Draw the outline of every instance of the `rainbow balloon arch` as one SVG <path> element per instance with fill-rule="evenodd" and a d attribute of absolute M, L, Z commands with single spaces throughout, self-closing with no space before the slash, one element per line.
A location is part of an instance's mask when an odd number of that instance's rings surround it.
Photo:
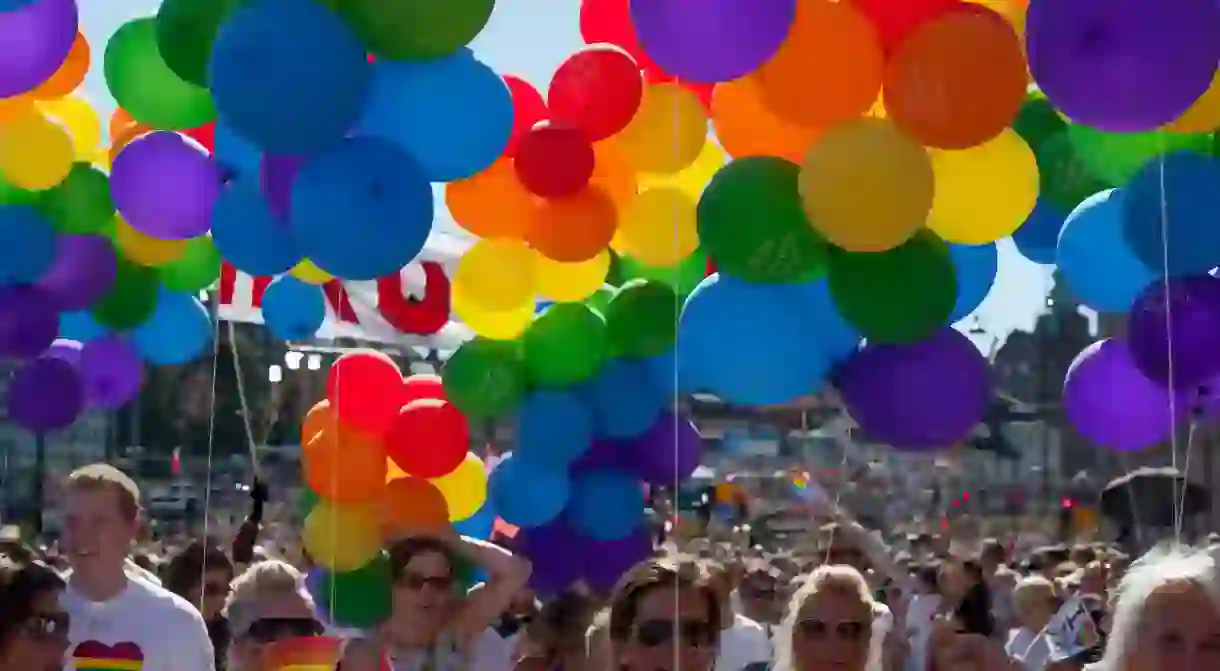
<path fill-rule="evenodd" d="M 330 594 L 369 596 L 385 585 L 385 537 L 450 524 L 485 537 L 497 520 L 521 528 L 518 542 L 550 589 L 581 579 L 604 588 L 648 549 L 640 483 L 671 484 L 699 465 L 699 437 L 688 419 L 672 411 L 674 396 L 701 390 L 736 405 L 780 405 L 833 384 L 850 416 L 872 437 L 900 449 L 935 450 L 961 441 L 984 416 L 991 394 L 986 360 L 955 325 L 978 309 L 991 291 L 1008 238 L 1027 261 L 1050 266 L 1088 308 L 1129 315 L 1128 336 L 1086 347 L 1065 379 L 1063 402 L 1074 427 L 1101 447 L 1130 452 L 1158 443 L 1192 415 L 1220 411 L 1220 279 L 1220 230 L 1211 220 L 1220 185 L 1215 132 L 1220 123 L 1220 6 L 1198 0 L 582 0 L 582 48 L 561 63 L 545 89 L 492 69 L 468 47 L 492 17 L 495 0 L 165 0 L 156 15 L 127 21 L 105 46 L 102 69 L 117 108 L 104 135 L 98 113 L 78 91 L 92 61 L 73 0 L 0 0 L 0 35 L 22 35 L 0 55 L 0 356 L 21 362 L 10 391 L 9 418 L 37 433 L 66 427 L 86 408 L 119 408 L 138 394 L 143 366 L 186 363 L 210 352 L 217 325 L 197 295 L 226 281 L 221 267 L 255 278 L 262 321 L 283 339 L 305 339 L 325 327 L 349 283 L 398 281 L 408 265 L 426 260 L 443 212 L 476 239 L 443 269 L 444 301 L 430 305 L 428 334 L 455 322 L 475 334 L 447 360 L 440 379 L 409 377 L 375 353 L 352 354 L 332 367 L 328 399 L 305 419 L 303 469 L 313 499 L 305 533 Z M 515 450 L 490 473 L 467 451 L 470 421 L 515 420 Z M 345 623 L 369 622 L 385 604 L 359 609 L 345 596 L 330 606 Z"/>

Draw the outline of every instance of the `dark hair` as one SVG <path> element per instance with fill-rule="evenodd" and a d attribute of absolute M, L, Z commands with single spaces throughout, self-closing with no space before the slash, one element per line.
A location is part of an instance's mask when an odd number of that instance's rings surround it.
<path fill-rule="evenodd" d="M 988 538 L 983 542 L 980 554 L 981 561 L 990 562 L 1000 565 L 1004 564 L 1007 560 L 1007 551 L 1002 543 L 993 538 Z"/>
<path fill-rule="evenodd" d="M 936 561 L 932 561 L 918 567 L 915 571 L 915 577 L 921 585 L 932 593 L 937 593 L 939 580 L 940 562 Z"/>
<path fill-rule="evenodd" d="M 527 627 L 527 636 L 547 650 L 555 658 L 584 648 L 586 632 L 591 623 L 596 610 L 596 604 L 592 599 L 577 591 L 568 589 L 546 602 Z"/>
<path fill-rule="evenodd" d="M 440 540 L 426 536 L 417 536 L 402 539 L 393 543 L 388 550 L 391 578 L 396 581 L 401 578 L 406 567 L 415 556 L 430 552 L 439 554 L 445 557 L 450 566 L 451 573 L 456 577 L 457 568 L 454 556 L 448 546 Z"/>
<path fill-rule="evenodd" d="M 8 554 L 0 554 L 0 650 L 5 649 L 20 627 L 28 621 L 35 613 L 35 602 L 44 595 L 57 592 L 65 588 L 65 583 L 58 573 L 42 562 L 13 557 Z"/>
<path fill-rule="evenodd" d="M 718 634 L 721 615 L 720 601 L 710 586 L 706 572 L 695 560 L 684 557 L 673 557 L 646 561 L 637 565 L 621 578 L 610 600 L 610 612 L 609 633 L 613 641 L 624 641 L 630 637 L 638 612 L 639 602 L 651 591 L 662 588 L 692 587 L 700 591 L 706 599 L 713 630 Z"/>
<path fill-rule="evenodd" d="M 212 544 L 195 541 L 188 545 L 172 557 L 163 570 L 163 586 L 168 590 L 180 596 L 184 596 L 195 587 L 199 585 L 206 571 L 225 571 L 232 579 L 234 571 L 233 563 L 220 548 Z"/>

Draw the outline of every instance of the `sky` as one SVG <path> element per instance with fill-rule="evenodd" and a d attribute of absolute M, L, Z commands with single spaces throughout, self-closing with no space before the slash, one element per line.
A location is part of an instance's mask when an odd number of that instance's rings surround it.
<path fill-rule="evenodd" d="M 553 72 L 564 59 L 582 46 L 578 28 L 579 0 L 500 0 L 488 25 L 471 46 L 476 55 L 498 72 L 520 76 L 544 92 Z M 1017 253 L 1009 240 L 1000 242 L 999 274 L 991 292 L 976 314 L 983 329 L 1000 339 L 1014 329 L 1029 330 L 1045 304 L 1045 297 L 1051 285 L 1048 268 L 1031 263 Z M 121 25 L 129 20 L 155 14 L 161 0 L 78 0 L 82 29 L 93 49 L 93 65 L 85 83 L 85 93 L 107 120 L 115 106 L 107 91 L 101 67 L 106 41 Z M 442 239 L 463 235 L 445 212 L 438 208 L 438 219 L 434 227 Z M 443 198 L 437 202 L 443 207 Z"/>

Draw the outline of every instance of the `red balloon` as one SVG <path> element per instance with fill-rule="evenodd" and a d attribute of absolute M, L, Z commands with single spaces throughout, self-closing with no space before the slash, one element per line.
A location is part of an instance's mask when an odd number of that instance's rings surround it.
<path fill-rule="evenodd" d="M 546 120 L 548 112 L 545 102 L 541 94 L 530 84 L 524 80 L 511 75 L 504 75 L 503 78 L 510 91 L 514 107 L 514 116 L 513 131 L 504 155 L 515 157 L 521 138 L 540 122 Z"/>
<path fill-rule="evenodd" d="M 875 28 L 886 56 L 893 54 L 903 41 L 915 28 L 932 19 L 963 4 L 960 0 L 904 0 L 897 2 L 890 0 L 850 0 L 869 19 Z"/>
<path fill-rule="evenodd" d="M 379 436 L 385 436 L 403 404 L 405 392 L 401 371 L 391 358 L 382 353 L 373 351 L 358 351 L 345 354 L 332 364 L 328 376 L 326 390 L 328 400 L 342 422 L 354 428 Z"/>
<path fill-rule="evenodd" d="M 182 133 L 193 139 L 206 149 L 210 153 L 214 153 L 215 149 L 215 122 L 210 122 L 202 126 L 184 131 Z"/>
<path fill-rule="evenodd" d="M 665 72 L 649 57 L 640 44 L 630 14 L 630 0 L 583 0 L 580 8 L 579 25 L 582 38 L 586 44 L 606 43 L 620 47 L 632 57 L 643 71 L 661 76 L 666 76 Z"/>
<path fill-rule="evenodd" d="M 468 422 L 463 413 L 447 401 L 436 399 L 420 399 L 403 406 L 394 419 L 386 443 L 388 456 L 402 470 L 409 475 L 421 478 L 436 478 L 452 472 L 463 462 L 470 447 L 470 435 Z"/>
<path fill-rule="evenodd" d="M 552 79 L 546 96 L 552 119 L 581 129 L 591 141 L 595 142 L 615 135 L 629 124 L 640 106 L 643 90 L 643 80 L 638 64 L 623 48 L 609 44 L 589 45 L 574 54 L 561 64 Z"/>
<path fill-rule="evenodd" d="M 705 268 L 705 278 L 710 276 L 719 271 L 709 255 L 706 261 Z"/>
<path fill-rule="evenodd" d="M 443 388 L 442 379 L 439 375 L 431 374 L 415 374 L 406 378 L 404 382 L 404 397 L 401 404 L 406 405 L 416 400 L 423 399 L 431 399 L 448 400 Z"/>
<path fill-rule="evenodd" d="M 533 194 L 550 199 L 555 199 L 573 195 L 589 184 L 595 165 L 595 155 L 592 145 L 582 132 L 576 128 L 543 122 L 522 137 L 514 163 L 515 170 L 523 186 Z"/>

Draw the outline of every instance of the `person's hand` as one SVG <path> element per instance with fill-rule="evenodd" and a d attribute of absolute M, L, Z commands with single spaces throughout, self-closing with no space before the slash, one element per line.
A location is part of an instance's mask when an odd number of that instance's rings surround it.
<path fill-rule="evenodd" d="M 267 483 L 263 481 L 257 474 L 254 478 L 250 488 L 250 498 L 254 501 L 260 503 L 266 503 L 270 497 L 269 487 Z"/>

